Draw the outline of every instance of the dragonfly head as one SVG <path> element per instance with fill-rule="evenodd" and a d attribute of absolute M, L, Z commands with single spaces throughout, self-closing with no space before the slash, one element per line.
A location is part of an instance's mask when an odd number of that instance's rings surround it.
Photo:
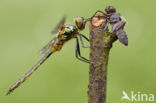
<path fill-rule="evenodd" d="M 86 20 L 82 17 L 76 17 L 74 20 L 76 26 L 79 30 L 83 30 L 85 28 Z"/>
<path fill-rule="evenodd" d="M 112 6 L 107 6 L 105 9 L 106 13 L 109 14 L 117 12 L 116 11 L 116 9 Z"/>

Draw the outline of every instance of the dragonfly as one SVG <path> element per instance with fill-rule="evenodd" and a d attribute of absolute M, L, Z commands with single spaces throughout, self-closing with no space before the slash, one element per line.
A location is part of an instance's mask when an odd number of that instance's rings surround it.
<path fill-rule="evenodd" d="M 54 34 L 58 33 L 57 34 L 57 36 L 53 39 L 39 51 L 39 54 L 45 54 L 45 56 L 34 66 L 22 77 L 14 84 L 12 86 L 9 90 L 6 95 L 8 95 L 12 92 L 24 82 L 27 78 L 31 76 L 33 72 L 37 70 L 51 55 L 57 51 L 60 51 L 65 43 L 70 40 L 72 39 L 76 39 L 76 44 L 75 55 L 77 59 L 82 61 L 86 63 L 89 63 L 89 60 L 82 56 L 81 56 L 79 40 L 80 40 L 83 48 L 88 48 L 88 47 L 84 45 L 83 39 L 84 39 L 89 42 L 89 39 L 84 35 L 79 32 L 85 29 L 86 22 L 90 20 L 90 18 L 86 19 L 85 19 L 82 17 L 75 17 L 74 20 L 75 25 L 69 24 L 65 24 L 66 17 L 63 17 L 60 21 L 56 26 L 52 32 Z"/>
<path fill-rule="evenodd" d="M 116 13 L 116 9 L 112 6 L 108 6 L 105 8 L 105 12 L 101 11 L 102 10 L 97 10 L 93 16 L 92 17 L 92 18 L 96 16 L 97 13 L 102 13 L 104 18 L 106 19 L 105 29 L 104 27 L 103 31 L 107 31 L 108 29 L 108 25 L 111 24 L 112 28 L 112 33 L 115 33 L 121 43 L 127 46 L 128 44 L 128 38 L 126 32 L 124 31 L 124 27 L 126 23 L 126 21 L 122 20 L 122 18 L 119 13 Z"/>

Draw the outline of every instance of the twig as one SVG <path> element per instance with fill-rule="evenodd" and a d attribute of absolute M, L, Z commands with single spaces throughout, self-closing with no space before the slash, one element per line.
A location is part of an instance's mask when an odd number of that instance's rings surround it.
<path fill-rule="evenodd" d="M 90 30 L 90 62 L 89 79 L 88 102 L 89 103 L 106 103 L 106 94 L 107 76 L 107 67 L 109 54 L 110 50 L 112 47 L 112 43 L 117 39 L 116 35 L 107 31 L 103 31 L 105 27 L 106 23 L 106 19 L 101 16 L 102 14 L 98 16 L 100 17 L 95 16 L 97 17 L 92 18 L 90 25 L 89 24 Z"/>

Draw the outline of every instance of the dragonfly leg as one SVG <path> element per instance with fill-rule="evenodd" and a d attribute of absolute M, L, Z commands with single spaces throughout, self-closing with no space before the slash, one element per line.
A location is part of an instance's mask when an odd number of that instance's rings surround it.
<path fill-rule="evenodd" d="M 90 41 L 87 37 L 82 34 L 79 34 L 80 39 L 82 47 L 85 48 L 90 48 L 90 46 L 85 46 L 83 41 L 82 37 L 88 41 L 89 42 Z"/>
<path fill-rule="evenodd" d="M 102 31 L 104 32 L 108 30 L 108 26 L 109 22 L 107 20 L 104 28 Z"/>
<path fill-rule="evenodd" d="M 86 19 L 86 22 L 90 21 L 98 12 L 104 14 L 105 15 L 107 14 L 100 10 L 97 10 L 91 18 Z"/>
<path fill-rule="evenodd" d="M 76 50 L 75 48 L 76 52 L 76 57 L 77 59 L 87 63 L 90 63 L 88 62 L 90 61 L 85 58 L 81 56 L 79 44 L 78 38 L 76 38 Z M 80 55 L 80 59 L 79 57 Z"/>
<path fill-rule="evenodd" d="M 107 13 L 102 12 L 104 11 L 98 10 L 97 10 L 91 18 L 93 18 L 98 12 L 104 14 L 105 15 Z"/>
<path fill-rule="evenodd" d="M 109 22 L 107 19 L 108 19 L 108 15 L 102 11 L 101 10 L 97 10 L 93 16 L 92 15 L 91 19 L 95 17 L 98 12 L 104 14 L 103 17 L 105 17 L 106 21 L 106 23 L 103 29 L 101 30 L 99 30 L 104 32 L 108 30 L 108 26 Z M 98 17 L 98 16 L 97 15 L 97 17 Z M 99 17 L 100 17 L 100 16 L 99 15 Z"/>

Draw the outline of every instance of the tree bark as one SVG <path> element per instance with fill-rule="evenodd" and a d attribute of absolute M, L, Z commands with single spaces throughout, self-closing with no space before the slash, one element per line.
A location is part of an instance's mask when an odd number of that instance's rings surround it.
<path fill-rule="evenodd" d="M 108 32 L 108 30 L 104 31 L 103 31 L 106 25 L 106 19 L 100 15 L 97 16 L 93 18 L 92 19 L 89 25 L 90 29 L 90 62 L 89 79 L 89 84 L 88 89 L 89 87 L 88 94 L 88 103 L 106 103 L 106 96 L 107 78 L 107 67 L 109 54 L 111 47 L 112 49 L 112 44 L 117 38 L 115 34 Z"/>

